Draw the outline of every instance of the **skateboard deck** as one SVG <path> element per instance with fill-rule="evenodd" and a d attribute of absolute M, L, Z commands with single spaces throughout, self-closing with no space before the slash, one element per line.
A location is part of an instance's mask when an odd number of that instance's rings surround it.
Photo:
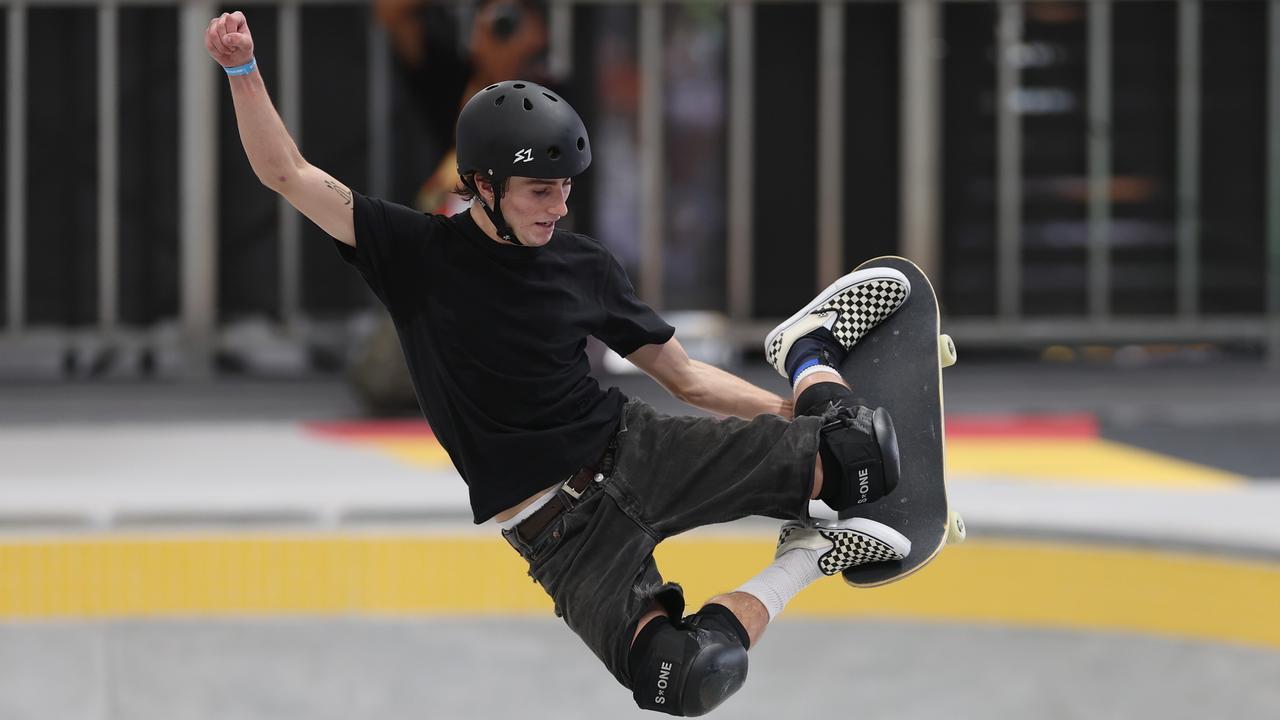
<path fill-rule="evenodd" d="M 848 509 L 840 517 L 865 517 L 885 524 L 904 534 L 911 542 L 911 551 L 905 559 L 857 566 L 842 571 L 847 584 L 866 588 L 889 583 L 911 575 L 932 560 L 946 542 L 963 540 L 963 520 L 949 508 L 944 478 L 945 447 L 941 369 L 955 362 L 955 349 L 949 337 L 940 334 L 938 302 L 928 279 L 915 264 L 904 258 L 888 255 L 867 260 L 857 268 L 890 267 L 903 273 L 912 285 L 909 297 L 895 313 L 865 335 L 848 355 L 840 369 L 859 405 L 887 408 L 892 418 L 898 440 L 901 469 L 900 482 L 893 492 L 878 501 Z"/>

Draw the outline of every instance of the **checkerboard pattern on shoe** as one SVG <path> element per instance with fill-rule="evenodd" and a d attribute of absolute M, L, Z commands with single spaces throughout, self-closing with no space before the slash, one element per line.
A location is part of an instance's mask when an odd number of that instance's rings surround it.
<path fill-rule="evenodd" d="M 826 326 L 846 350 L 851 349 L 870 330 L 899 308 L 910 294 L 910 282 L 899 272 L 889 268 L 868 268 L 842 277 L 817 296 L 810 304 L 771 331 L 765 342 L 766 360 L 786 378 L 785 362 L 787 353 L 796 340 L 819 327 Z"/>
<path fill-rule="evenodd" d="M 818 537 L 830 544 L 830 549 L 819 557 L 819 569 L 826 575 L 834 575 L 848 568 L 869 563 L 904 559 L 910 551 L 910 541 L 898 532 L 884 524 L 861 518 L 851 518 L 830 524 L 789 522 L 782 527 L 777 550 L 779 555 L 792 547 L 807 547 L 814 548 L 820 544 Z"/>

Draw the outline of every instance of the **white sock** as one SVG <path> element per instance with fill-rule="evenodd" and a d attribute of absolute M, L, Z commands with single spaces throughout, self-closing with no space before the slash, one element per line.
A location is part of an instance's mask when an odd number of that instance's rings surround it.
<path fill-rule="evenodd" d="M 770 620 L 774 619 L 794 596 L 811 583 L 824 576 L 818 565 L 819 558 L 827 549 L 819 550 L 797 547 L 784 553 L 771 564 L 736 590 L 756 597 L 768 610 Z"/>

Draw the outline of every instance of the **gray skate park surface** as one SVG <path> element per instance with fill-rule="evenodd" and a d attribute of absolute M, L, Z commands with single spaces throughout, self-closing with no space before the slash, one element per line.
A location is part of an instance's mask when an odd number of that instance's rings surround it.
<path fill-rule="evenodd" d="M 553 619 L 490 620 L 174 621 L 0 627 L 0 717 L 135 720 L 281 718 L 390 720 L 404 718 L 554 718 L 561 720 L 660 717 L 635 709 L 628 692 L 616 684 L 570 632 Z M 770 720 L 809 717 L 901 718 L 1172 718 L 1274 718 L 1280 705 L 1280 653 L 1142 637 L 938 625 L 778 619 L 752 655 L 748 683 L 710 717 Z"/>
<path fill-rule="evenodd" d="M 0 621 L 0 720 L 89 720 L 339 718 L 554 718 L 645 717 L 570 631 L 553 617 L 284 617 Z M 363 410 L 349 388 L 338 378 L 287 382 L 0 384 L 0 534 L 106 532 L 133 527 L 362 527 L 384 522 L 491 534 L 492 527 L 470 528 L 460 481 L 430 482 L 378 455 L 352 456 L 307 444 L 293 427 L 300 421 L 359 417 Z M 1280 718 L 1280 651 L 1137 634 L 932 622 L 790 618 L 784 613 L 751 656 L 750 680 L 713 718 L 848 716 L 875 718 Z M 1071 495 L 994 479 L 953 488 L 974 535 L 1104 538 L 1278 561 L 1280 549 L 1280 375 L 1250 363 L 1222 362 L 1127 368 L 1008 363 L 958 365 L 946 375 L 948 412 L 970 414 L 1090 412 L 1099 419 L 1103 437 L 1239 474 L 1245 481 L 1215 493 L 1149 493 L 1129 488 L 1098 487 Z M 623 376 L 608 380 L 668 411 L 685 411 L 643 377 Z M 778 391 L 782 381 L 758 366 L 743 374 Z M 343 480 L 362 477 L 358 493 Z"/>

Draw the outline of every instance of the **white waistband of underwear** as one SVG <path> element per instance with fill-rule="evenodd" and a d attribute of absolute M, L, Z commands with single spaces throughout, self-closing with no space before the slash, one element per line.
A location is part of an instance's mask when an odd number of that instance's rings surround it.
<path fill-rule="evenodd" d="M 547 504 L 560 488 L 562 486 L 558 484 L 549 489 L 528 506 L 521 510 L 518 514 L 507 520 L 498 522 L 499 525 L 502 530 L 510 530 Z"/>

